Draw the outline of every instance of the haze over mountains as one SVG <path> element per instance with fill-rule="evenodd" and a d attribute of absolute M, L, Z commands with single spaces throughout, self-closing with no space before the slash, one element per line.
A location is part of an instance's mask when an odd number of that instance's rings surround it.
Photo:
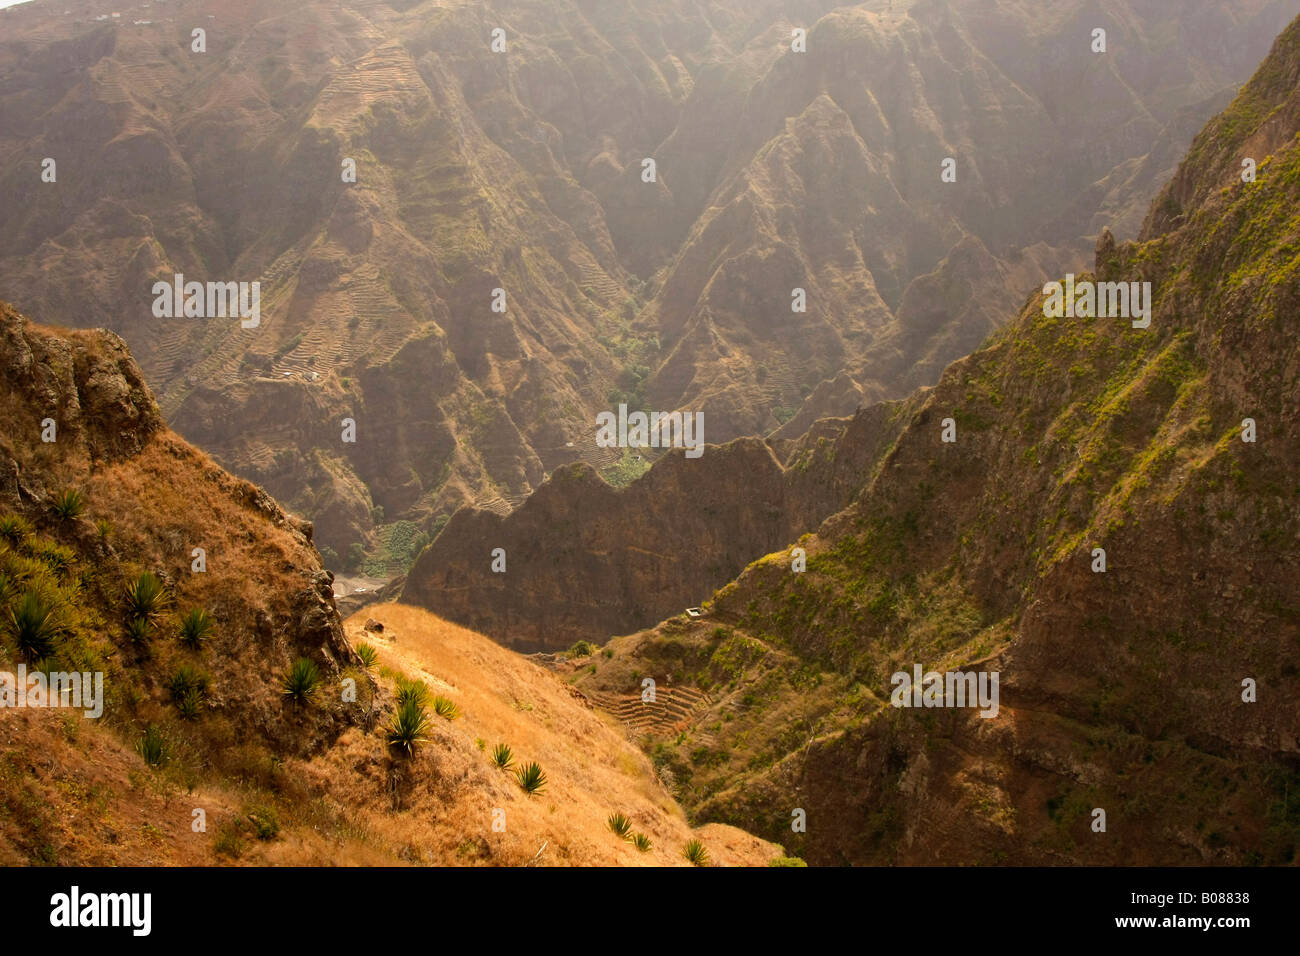
<path fill-rule="evenodd" d="M 41 321 L 116 329 L 132 347 L 170 423 L 225 464 L 312 520 L 333 564 L 367 553 L 404 559 L 461 504 L 508 511 L 562 464 L 582 457 L 621 483 L 646 465 L 593 445 L 595 415 L 616 405 L 704 411 L 708 442 L 766 433 L 787 421 L 791 440 L 822 416 L 850 414 L 861 402 L 905 395 L 980 343 L 1044 278 L 1080 265 L 1102 225 L 1131 235 L 1191 133 L 1232 94 L 1298 6 L 1293 0 L 1185 4 L 969 2 L 892 3 L 507 0 L 489 3 L 276 2 L 127 4 L 116 19 L 103 3 L 75 1 L 7 10 L 0 33 L 0 275 L 5 295 Z M 180 273 L 192 281 L 261 281 L 262 322 L 255 330 L 220 320 L 154 318 L 153 281 Z M 57 160 L 58 184 L 38 182 L 43 157 Z M 1107 29 L 1107 54 L 1090 50 L 1093 28 Z M 939 183 L 940 162 L 955 159 L 956 183 Z M 807 313 L 791 314 L 792 289 L 806 290 Z M 807 53 L 791 50 L 794 28 L 807 29 Z M 206 29 L 206 52 L 191 51 L 192 28 Z M 343 442 L 343 418 L 356 421 L 357 443 Z M 656 160 L 656 182 L 643 182 L 643 159 Z M 356 160 L 356 183 L 342 181 L 345 158 Z M 495 28 L 505 30 L 506 53 L 491 50 Z M 506 312 L 492 311 L 494 289 L 504 289 Z"/>
<path fill-rule="evenodd" d="M 0 863 L 682 863 L 684 841 L 703 838 L 719 863 L 906 864 L 1294 864 L 1300 840 L 1300 683 L 1300 351 L 1300 24 L 1294 3 L 881 2 L 834 9 L 816 2 L 152 3 L 114 19 L 95 3 L 0 13 L 0 282 L 0 380 L 0 670 L 70 668 L 106 675 L 103 721 L 40 705 L 6 712 L 0 755 Z M 594 415 L 615 405 L 705 411 L 702 458 L 595 448 Z M 189 280 L 262 281 L 261 322 L 154 316 L 152 282 L 182 271 Z M 410 556 L 440 526 L 403 581 L 400 597 L 342 621 L 327 565 L 356 552 Z M 1084 281 L 1150 284 L 1151 323 L 1051 313 L 1040 286 L 1068 270 Z M 992 714 L 961 706 L 896 706 L 896 677 L 916 670 L 1001 675 Z M 653 846 L 635 848 L 606 819 L 624 811 Z M 540 801 L 517 773 L 534 759 L 550 774 Z M 120 330 L 58 330 L 21 316 Z M 190 828 L 193 807 L 211 812 L 211 834 Z M 207 52 L 190 51 L 192 24 L 206 25 Z M 808 53 L 790 50 L 792 29 L 807 24 Z M 40 182 L 42 157 L 57 157 L 57 181 Z M 794 287 L 808 292 L 808 312 L 788 312 Z M 1094 26 L 1107 29 L 1107 53 L 1090 51 Z M 413 701 L 428 723 L 400 727 Z"/>
<path fill-rule="evenodd" d="M 1089 281 L 1151 282 L 1155 305 L 1150 328 L 1134 328 L 1129 318 L 1052 318 L 1037 295 L 989 346 L 948 367 L 935 388 L 916 395 L 899 434 L 863 472 L 864 487 L 853 503 L 796 543 L 808 553 L 802 572 L 790 547 L 763 557 L 716 594 L 704 619 L 681 617 L 609 643 L 610 657 L 575 675 L 580 689 L 614 707 L 634 696 L 643 676 L 706 695 L 684 734 L 655 728 L 642 743 L 671 774 L 687 807 L 701 820 L 743 820 L 761 834 L 789 833 L 792 806 L 807 812 L 807 832 L 794 846 L 810 863 L 1289 864 L 1300 845 L 1300 812 L 1288 797 L 1297 776 L 1300 717 L 1296 662 L 1300 646 L 1300 362 L 1295 344 L 1300 293 L 1300 21 L 1294 22 L 1232 105 L 1206 126 L 1148 216 L 1138 241 L 1118 244 L 1103 232 Z M 899 708 L 896 674 L 913 670 L 1000 672 L 1002 698 L 994 720 L 947 700 L 937 710 Z"/>

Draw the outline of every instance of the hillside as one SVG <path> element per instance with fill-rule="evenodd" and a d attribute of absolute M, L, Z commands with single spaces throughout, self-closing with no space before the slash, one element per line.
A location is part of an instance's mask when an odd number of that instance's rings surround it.
<path fill-rule="evenodd" d="M 0 208 L 0 288 L 41 322 L 117 330 L 135 353 L 168 421 L 222 464 L 310 518 L 330 569 L 395 575 L 462 504 L 506 514 L 560 467 L 582 461 L 620 482 L 627 464 L 592 443 L 594 415 L 618 402 L 705 411 L 710 442 L 769 433 L 814 398 L 801 425 L 933 383 L 943 365 L 974 348 L 1043 278 L 1082 264 L 1102 221 L 1132 229 L 1190 133 L 1240 83 L 1299 4 L 1294 0 L 1195 1 L 1163 13 L 1135 0 L 1058 0 L 1047 14 L 1026 0 L 836 4 L 826 0 L 417 1 L 254 0 L 215 7 L 200 0 L 125 5 L 117 18 L 93 0 L 23 5 L 0 13 Z M 180 274 L 193 281 L 260 281 L 260 325 L 153 316 L 151 284 Z M 939 189 L 939 162 L 958 159 L 958 181 Z M 1108 54 L 1089 51 L 1090 30 L 1109 30 Z M 809 308 L 792 322 L 793 288 L 805 288 Z M 807 29 L 808 53 L 790 49 L 794 28 Z M 41 181 L 46 157 L 58 164 L 55 182 Z M 505 29 L 505 53 L 490 49 L 495 28 Z M 656 181 L 642 181 L 644 159 L 656 159 Z M 356 422 L 356 443 L 343 441 L 344 418 Z M 206 29 L 203 52 L 193 50 L 193 28 Z M 356 182 L 343 181 L 345 159 L 355 160 Z"/>
<path fill-rule="evenodd" d="M 10 694 L 16 676 L 76 671 L 104 675 L 97 707 L 5 706 L 0 717 L 0 863 L 7 865 L 397 864 L 482 865 L 688 865 L 681 852 L 689 840 L 700 840 L 716 865 L 765 865 L 784 851 L 727 825 L 692 828 L 645 758 L 616 726 L 587 707 L 552 674 L 483 637 L 413 609 L 382 605 L 343 624 L 308 524 L 284 512 L 264 491 L 226 473 L 168 429 L 125 344 L 111 332 L 44 329 L 0 304 L 0 560 L 0 685 Z M 409 757 L 385 743 L 403 688 L 419 687 L 431 720 Z M 538 760 L 548 783 L 532 797 L 490 759 L 496 743 L 509 743 L 517 765 Z M 612 813 L 622 813 L 651 843 L 640 851 L 605 827 Z M 306 661 L 315 672 L 290 697 L 284 682 Z M 440 695 L 457 709 L 432 716 Z M 493 830 L 493 809 L 504 810 L 505 829 Z M 144 579 L 160 585 L 150 598 Z"/>
<path fill-rule="evenodd" d="M 598 671 L 575 674 L 581 691 L 606 702 L 635 694 L 645 676 L 708 696 L 686 730 L 647 730 L 643 742 L 697 820 L 744 821 L 772 839 L 783 834 L 810 863 L 1293 864 L 1300 835 L 1300 812 L 1288 796 L 1297 777 L 1300 718 L 1296 692 L 1300 515 L 1300 372 L 1296 350 L 1300 224 L 1300 27 L 1296 21 L 1231 105 L 1202 131 L 1134 243 L 1100 237 L 1090 280 L 1151 282 L 1151 327 L 1134 329 L 1129 318 L 1049 318 L 1038 294 L 988 346 L 949 366 L 918 404 L 854 502 L 798 543 L 808 551 L 807 572 L 794 573 L 789 549 L 773 551 L 719 591 L 700 620 L 681 617 L 610 642 Z M 1001 707 L 991 720 L 962 708 L 913 709 L 891 707 L 892 673 L 923 670 L 999 672 Z M 807 834 L 790 833 L 790 812 L 807 810 Z M 1257 180 L 1242 181 L 1245 158 L 1258 162 Z M 1092 827 L 1098 808 L 1108 815 L 1104 832 Z M 955 427 L 955 442 L 943 442 L 946 419 Z"/>

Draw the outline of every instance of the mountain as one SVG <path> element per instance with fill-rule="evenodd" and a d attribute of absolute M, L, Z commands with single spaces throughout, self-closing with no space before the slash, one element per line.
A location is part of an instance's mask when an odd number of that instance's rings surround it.
<path fill-rule="evenodd" d="M 0 595 L 0 862 L 8 865 L 401 864 L 480 865 L 687 865 L 683 848 L 698 839 L 715 865 L 764 865 L 784 855 L 781 848 L 724 824 L 692 828 L 642 753 L 552 674 L 489 640 L 413 608 L 383 605 L 342 622 L 308 523 L 287 513 L 260 488 L 228 474 L 170 430 L 124 341 L 111 332 L 42 328 L 0 303 Z M 408 755 L 387 745 L 402 693 L 422 694 L 427 718 Z M 494 763 L 489 743 L 510 745 L 515 767 L 538 761 L 547 781 L 533 796 Z M 46 688 L 70 673 L 85 674 L 79 706 L 50 706 Z M 617 812 L 650 841 L 643 850 L 610 832 L 606 820 Z"/>
<path fill-rule="evenodd" d="M 668 774 L 695 820 L 745 822 L 816 864 L 1285 864 L 1295 862 L 1300 816 L 1287 795 L 1300 778 L 1295 663 L 1300 624 L 1295 585 L 1300 578 L 1300 371 L 1296 359 L 1300 209 L 1300 26 L 1285 29 L 1251 82 L 1198 136 L 1134 242 L 1100 237 L 1092 270 L 1075 281 L 1151 283 L 1151 325 L 1135 328 L 1132 317 L 1057 318 L 1044 295 L 1035 295 L 990 344 L 947 368 L 934 388 L 921 393 L 856 499 L 804 539 L 808 569 L 796 570 L 789 546 L 761 558 L 714 595 L 702 618 L 679 617 L 609 642 L 594 673 L 563 661 L 583 692 L 615 712 L 633 713 L 646 678 L 698 695 L 687 729 L 643 726 L 643 745 Z M 996 715 L 961 706 L 897 707 L 897 677 L 923 671 L 999 674 Z M 806 813 L 806 833 L 790 829 L 795 809 Z"/>
<path fill-rule="evenodd" d="M 640 479 L 623 488 L 612 488 L 585 462 L 560 468 L 509 517 L 474 508 L 458 511 L 435 541 L 418 556 L 399 593 L 402 603 L 425 607 L 523 652 L 564 650 L 580 640 L 602 642 L 611 634 L 648 626 L 697 602 L 743 570 L 753 558 L 791 541 L 846 505 L 860 488 L 866 466 L 892 443 L 906 420 L 907 403 L 884 403 L 860 410 L 852 419 L 826 419 L 796 442 L 768 444 L 751 437 L 708 449 L 695 460 L 678 449 L 660 459 Z M 504 566 L 494 560 L 498 549 L 504 553 Z"/>
<path fill-rule="evenodd" d="M 168 421 L 222 464 L 309 516 L 330 567 L 388 576 L 403 569 L 459 506 L 508 513 L 558 469 L 582 460 L 619 484 L 645 467 L 593 442 L 595 415 L 618 405 L 703 411 L 711 443 L 768 433 L 798 415 L 801 426 L 933 383 L 943 365 L 974 348 L 1020 301 L 1026 287 L 1083 262 L 1101 222 L 1134 225 L 1189 134 L 1237 84 L 1299 5 L 1293 0 L 1156 5 L 1129 0 L 1061 0 L 1045 11 L 1023 0 L 838 4 L 825 0 L 544 0 L 496 0 L 480 4 L 251 0 L 215 11 L 194 0 L 105 12 L 89 0 L 6 8 L 0 38 L 0 290 L 41 321 L 118 331 L 136 355 Z M 196 282 L 260 282 L 259 322 L 154 316 L 154 283 L 180 276 Z M 956 159 L 957 182 L 939 182 L 940 162 Z M 1107 29 L 1107 53 L 1092 53 L 1092 29 Z M 807 312 L 791 313 L 793 288 L 805 289 Z M 807 29 L 807 53 L 792 50 L 794 29 Z M 492 52 L 493 30 L 504 30 L 505 53 Z M 643 181 L 644 159 L 656 160 L 655 181 Z"/>

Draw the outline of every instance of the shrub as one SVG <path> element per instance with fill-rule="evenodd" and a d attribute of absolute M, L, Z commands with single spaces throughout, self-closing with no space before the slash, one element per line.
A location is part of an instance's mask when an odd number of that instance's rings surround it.
<path fill-rule="evenodd" d="M 412 756 L 419 744 L 428 740 L 427 734 L 430 724 L 430 719 L 423 704 L 413 699 L 409 699 L 400 705 L 386 730 L 386 741 L 389 747 L 403 752 L 408 756 Z"/>
<path fill-rule="evenodd" d="M 190 608 L 181 619 L 180 624 L 179 640 L 185 646 L 193 650 L 198 650 L 202 643 L 210 633 L 215 625 L 215 621 L 205 608 Z"/>
<path fill-rule="evenodd" d="M 57 493 L 53 497 L 51 505 L 56 517 L 63 521 L 73 520 L 80 517 L 84 513 L 85 503 L 84 495 L 76 489 L 66 489 Z"/>
<path fill-rule="evenodd" d="M 237 822 L 231 821 L 221 827 L 214 842 L 214 850 L 217 854 L 237 858 L 241 856 L 244 850 L 244 843 Z"/>
<path fill-rule="evenodd" d="M 512 749 L 507 745 L 503 743 L 499 743 L 494 748 L 492 754 L 492 759 L 495 766 L 503 770 L 509 770 L 513 764 L 513 756 Z"/>
<path fill-rule="evenodd" d="M 607 825 L 610 830 L 622 839 L 628 839 L 631 828 L 631 822 L 625 815 L 620 812 L 616 812 L 607 819 Z"/>
<path fill-rule="evenodd" d="M 296 703 L 304 703 L 311 700 L 320 681 L 319 671 L 314 663 L 306 658 L 298 658 L 281 678 L 282 693 Z"/>
<path fill-rule="evenodd" d="M 255 834 L 258 840 L 267 841 L 273 839 L 279 834 L 280 826 L 277 814 L 273 807 L 261 806 L 250 808 L 246 816 L 253 826 Z"/>
<path fill-rule="evenodd" d="M 359 570 L 365 558 L 365 550 L 364 545 L 359 542 L 353 542 L 349 548 L 343 563 L 344 570 L 350 572 Z"/>
<path fill-rule="evenodd" d="M 535 762 L 531 762 L 516 769 L 515 773 L 516 779 L 522 789 L 530 796 L 540 793 L 546 787 L 547 779 L 540 765 Z"/>
<path fill-rule="evenodd" d="M 593 644 L 585 640 L 579 640 L 568 651 L 570 657 L 582 657 L 591 656 L 596 647 Z"/>
<path fill-rule="evenodd" d="M 153 625 L 168 602 L 163 582 L 152 571 L 144 571 L 135 579 L 128 583 L 126 594 L 127 620 L 143 619 Z"/>
<path fill-rule="evenodd" d="M 378 661 L 378 657 L 376 649 L 371 645 L 365 642 L 361 642 L 356 646 L 355 650 L 362 667 L 368 671 L 374 668 Z"/>
<path fill-rule="evenodd" d="M 95 521 L 96 531 L 101 541 L 106 542 L 112 532 L 113 528 L 112 522 L 106 518 L 100 518 Z"/>
<path fill-rule="evenodd" d="M 687 842 L 683 850 L 683 856 L 695 866 L 707 866 L 709 861 L 708 852 L 700 841 L 694 839 Z"/>
<path fill-rule="evenodd" d="M 456 704 L 449 699 L 442 696 L 436 696 L 433 702 L 433 706 L 435 714 L 449 721 L 457 719 L 460 713 Z"/>
<path fill-rule="evenodd" d="M 653 847 L 649 837 L 643 833 L 637 832 L 630 840 L 639 852 L 647 852 Z"/>
<path fill-rule="evenodd" d="M 29 591 L 8 612 L 8 626 L 19 651 L 28 662 L 40 661 L 53 653 L 57 641 L 64 629 L 55 606 L 36 593 Z"/>
<path fill-rule="evenodd" d="M 807 867 L 806 862 L 799 858 L 795 857 L 786 857 L 778 857 L 770 861 L 767 865 L 770 867 Z"/>

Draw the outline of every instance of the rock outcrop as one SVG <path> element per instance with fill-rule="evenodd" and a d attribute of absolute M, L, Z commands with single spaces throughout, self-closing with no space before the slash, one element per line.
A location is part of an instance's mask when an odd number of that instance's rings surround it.
<path fill-rule="evenodd" d="M 118 335 L 101 331 L 58 331 L 36 325 L 0 302 L 0 461 L 5 465 L 0 487 L 0 511 L 56 544 L 33 544 L 19 531 L 1 547 L 16 546 L 18 554 L 63 555 L 57 568 L 85 568 L 69 580 L 57 605 L 71 620 L 61 659 L 78 660 L 80 654 L 104 661 L 110 678 L 144 696 L 136 712 L 151 712 L 150 692 L 163 684 L 170 652 L 154 652 L 127 634 L 122 599 L 129 580 L 150 571 L 166 584 L 168 604 L 176 615 L 201 607 L 212 617 L 210 673 L 214 686 L 211 732 L 235 740 L 256 739 L 280 749 L 309 751 L 327 745 L 347 721 L 337 708 L 317 711 L 292 733 L 281 733 L 282 696 L 277 677 L 298 656 L 312 659 L 323 674 L 335 676 L 353 660 L 332 595 L 332 578 L 312 545 L 312 524 L 285 511 L 265 490 L 228 474 L 168 429 L 139 368 Z M 32 572 L 4 583 L 0 597 L 11 599 L 10 588 L 37 587 L 44 578 Z M 166 647 L 179 624 L 169 615 L 157 625 L 155 641 Z M 74 494 L 81 504 L 64 514 L 56 504 L 64 494 Z"/>

